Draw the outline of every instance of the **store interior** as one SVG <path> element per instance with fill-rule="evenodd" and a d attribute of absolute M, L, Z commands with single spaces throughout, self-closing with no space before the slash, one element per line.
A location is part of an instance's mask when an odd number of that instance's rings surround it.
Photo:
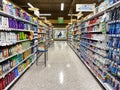
<path fill-rule="evenodd" d="M 120 90 L 120 0 L 0 0 L 0 90 Z"/>

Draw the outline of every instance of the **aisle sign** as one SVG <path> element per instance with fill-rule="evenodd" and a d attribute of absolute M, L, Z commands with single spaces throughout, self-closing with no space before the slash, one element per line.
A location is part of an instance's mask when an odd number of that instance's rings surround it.
<path fill-rule="evenodd" d="M 60 24 L 64 23 L 64 18 L 62 17 L 58 17 L 58 23 L 60 23 Z"/>
<path fill-rule="evenodd" d="M 95 10 L 95 4 L 76 4 L 76 11 L 79 12 L 90 12 Z"/>

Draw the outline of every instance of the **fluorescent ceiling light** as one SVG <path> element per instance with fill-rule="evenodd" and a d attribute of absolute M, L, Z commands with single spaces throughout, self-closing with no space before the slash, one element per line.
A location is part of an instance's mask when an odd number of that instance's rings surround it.
<path fill-rule="evenodd" d="M 64 9 L 64 3 L 61 3 L 61 11 L 65 10 Z"/>
<path fill-rule="evenodd" d="M 73 16 L 73 14 L 68 14 L 68 16 Z"/>
<path fill-rule="evenodd" d="M 51 16 L 51 14 L 40 14 L 40 16 Z"/>
<path fill-rule="evenodd" d="M 29 3 L 27 3 L 28 6 L 32 8 L 34 8 L 34 6 Z"/>

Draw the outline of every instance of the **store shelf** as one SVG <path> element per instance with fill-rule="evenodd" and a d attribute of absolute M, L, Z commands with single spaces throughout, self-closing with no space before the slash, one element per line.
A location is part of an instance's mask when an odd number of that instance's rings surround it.
<path fill-rule="evenodd" d="M 120 48 L 114 47 L 108 47 L 108 49 L 112 50 L 116 50 L 120 51 Z"/>
<path fill-rule="evenodd" d="M 37 25 L 37 24 L 31 22 L 21 18 L 15 16 L 7 13 L 3 11 L 0 10 L 0 15 L 6 16 L 9 17 L 22 21 L 30 24 L 38 26 Z"/>
<path fill-rule="evenodd" d="M 97 13 L 91 17 L 84 21 L 82 22 L 85 22 L 94 18 L 103 14 L 105 13 L 103 12 L 106 12 L 110 10 L 112 8 L 114 8 L 118 6 L 119 4 L 120 6 L 120 1 L 117 1 L 117 3 L 115 3 L 109 6 L 109 7 L 102 11 Z"/>
<path fill-rule="evenodd" d="M 96 23 L 88 25 L 88 27 L 93 26 L 99 25 L 101 23 L 99 22 L 97 23 Z"/>
<path fill-rule="evenodd" d="M 102 33 L 102 31 L 84 31 L 81 33 L 94 33 L 92 34 L 97 33 Z"/>
<path fill-rule="evenodd" d="M 1 47 L 6 46 L 8 46 L 16 44 L 22 42 L 29 41 L 29 39 L 25 39 L 27 40 L 22 40 L 9 43 L 3 44 L 3 42 L 1 46 L 0 44 Z"/>
<path fill-rule="evenodd" d="M 111 78 L 117 78 L 116 77 L 112 75 L 109 72 L 103 69 L 104 69 L 97 66 L 98 68 L 101 69 L 103 72 L 106 72 L 108 76 L 109 75 Z M 91 57 L 88 54 L 85 54 L 86 53 L 84 50 L 83 52 L 80 53 L 84 53 L 84 55 L 86 55 L 89 58 Z M 101 62 L 98 62 L 102 64 Z M 93 61 L 92 63 L 94 63 Z M 115 63 L 113 62 L 113 63 Z M 85 53 L 84 52 L 85 52 Z M 108 60 L 109 60 L 109 59 Z M 112 88 L 112 87 L 111 88 Z"/>
<path fill-rule="evenodd" d="M 108 34 L 108 36 L 113 37 L 120 37 L 120 34 Z"/>
<path fill-rule="evenodd" d="M 20 54 L 21 54 L 35 46 L 36 45 L 32 46 L 22 51 L 23 52 L 15 53 L 15 54 L 8 57 L 1 60 L 0 59 L 0 63 L 5 61 L 10 58 L 12 58 L 12 57 L 17 55 Z"/>
<path fill-rule="evenodd" d="M 116 77 L 112 75 L 107 71 L 105 71 L 107 70 L 102 68 L 98 66 L 96 66 L 100 69 L 112 78 L 115 79 L 113 78 L 117 78 Z M 90 56 L 85 52 L 87 51 L 82 51 L 81 54 L 85 53 L 83 54 L 87 56 L 86 57 L 90 58 L 92 56 Z M 98 61 L 98 62 L 102 64 L 102 63 Z M 91 60 L 93 59 L 92 57 Z M 93 61 L 92 63 L 94 63 Z M 108 60 L 109 60 L 109 59 L 108 58 Z M 112 87 L 111 86 L 111 88 L 112 88 Z"/>
<path fill-rule="evenodd" d="M 104 83 L 97 77 L 93 71 L 89 66 L 82 58 L 83 57 L 79 58 L 82 60 L 85 65 L 90 71 L 94 76 L 102 85 L 106 90 L 113 90 L 112 86 L 111 88 L 109 84 L 105 83 Z"/>
<path fill-rule="evenodd" d="M 90 17 L 86 20 L 82 21 L 80 26 L 81 30 L 80 28 L 82 34 L 81 35 L 81 39 L 83 42 L 83 43 L 81 42 L 79 48 L 81 49 L 77 49 L 77 47 L 73 46 L 72 43 L 75 43 L 75 41 L 70 41 L 70 38 L 68 41 L 71 42 L 71 46 L 70 44 L 71 47 L 78 57 L 82 58 L 82 60 L 85 65 L 95 77 L 101 84 L 106 90 L 114 90 L 115 87 L 112 87 L 112 85 L 108 83 L 110 83 L 120 84 L 120 78 L 119 80 L 116 74 L 116 76 L 109 72 L 109 69 L 112 72 L 110 68 L 108 68 L 108 62 L 110 66 L 113 62 L 116 66 L 119 63 L 115 62 L 114 57 L 113 60 L 111 60 L 108 58 L 108 50 L 120 50 L 120 48 L 110 47 L 100 47 L 104 44 L 100 44 L 99 46 L 99 42 L 102 43 L 104 43 L 108 45 L 108 40 L 111 40 L 108 38 L 115 37 L 120 38 L 120 34 L 109 34 L 109 29 L 112 28 L 109 24 L 113 24 L 117 22 L 118 22 L 119 24 L 120 20 L 107 21 L 104 22 L 105 27 L 101 26 L 101 25 L 100 21 L 99 23 L 89 24 L 87 26 L 87 23 L 97 20 L 101 21 L 101 17 L 110 11 L 111 11 L 110 13 L 112 14 L 115 13 L 110 10 L 114 10 L 112 9 L 116 8 L 116 11 L 120 5 L 120 1 L 117 1 L 117 3 L 115 3 L 110 6 L 104 10 L 100 12 L 99 12 L 94 15 Z M 100 76 L 101 77 L 105 76 L 100 73 L 102 72 L 102 71 L 111 77 L 111 82 L 103 82 L 102 79 L 98 78 L 100 77 L 97 74 L 101 75 Z M 74 23 L 68 30 L 70 33 L 70 29 L 73 29 L 74 31 Z M 107 30 L 105 32 L 100 29 L 102 28 L 106 28 Z M 109 16 L 109 20 L 111 19 L 115 19 L 116 18 L 111 16 L 111 18 Z M 99 56 L 102 59 L 100 60 L 99 61 Z M 94 27 L 94 26 L 100 26 L 95 28 Z M 95 30 L 97 31 L 89 31 L 91 30 Z M 93 69 L 94 67 L 96 72 L 93 71 L 95 70 Z M 104 79 L 108 79 L 105 77 L 104 77 Z M 93 56 L 96 55 L 96 58 Z M 116 69 L 119 69 L 117 66 Z M 96 28 L 100 28 L 98 29 L 96 30 Z M 118 30 L 116 33 L 119 32 Z M 111 44 L 114 43 L 113 41 Z M 95 59 L 95 60 L 93 59 L 94 57 Z M 69 38 L 71 37 L 70 35 Z M 82 56 L 79 55 L 81 54 Z M 116 16 L 118 16 L 117 14 Z M 90 52 L 90 56 L 89 54 Z M 118 26 L 117 27 L 118 29 Z M 92 28 L 89 28 L 90 27 Z M 103 35 L 100 35 L 101 34 Z M 117 82 L 118 80 L 118 83 Z"/>
<path fill-rule="evenodd" d="M 93 46 L 99 49 L 106 50 L 104 51 L 108 50 L 107 46 L 106 48 L 99 47 L 93 44 L 92 44 L 85 42 L 83 42 L 89 45 Z"/>
<path fill-rule="evenodd" d="M 113 90 L 113 88 L 108 84 L 103 82 L 97 77 L 93 71 L 88 65 L 85 61 L 86 60 L 83 60 L 81 56 L 79 55 L 81 54 L 79 54 L 75 51 L 73 47 L 71 47 L 70 43 L 69 45 L 73 50 L 76 54 L 81 60 L 89 70 L 100 83 L 106 90 Z"/>
<path fill-rule="evenodd" d="M 93 23 L 95 24 L 91 24 L 84 27 L 81 27 L 83 28 L 81 29 L 86 28 L 93 26 L 99 25 L 101 23 Z"/>
<path fill-rule="evenodd" d="M 80 45 L 81 45 L 93 52 L 103 57 L 104 58 L 105 58 L 107 57 L 103 55 L 92 49 L 80 43 Z"/>
<path fill-rule="evenodd" d="M 104 40 L 99 40 L 91 38 L 83 37 L 80 38 L 82 39 L 86 39 L 96 41 L 102 41 Z"/>
<path fill-rule="evenodd" d="M 0 31 L 9 31 L 20 32 L 20 31 L 25 32 L 29 32 L 33 30 L 30 30 L 20 29 L 10 28 L 0 28 Z"/>
<path fill-rule="evenodd" d="M 48 34 L 46 33 L 38 32 L 38 34 Z"/>
<path fill-rule="evenodd" d="M 22 72 L 20 72 L 20 73 L 8 86 L 3 90 L 7 90 L 19 79 L 24 73 L 36 60 L 35 58 Z"/>
<path fill-rule="evenodd" d="M 22 60 L 19 64 L 12 68 L 1 76 L 0 75 L 0 79 L 5 77 L 6 75 L 12 71 L 21 64 L 25 61 L 30 57 L 36 53 L 32 53 L 34 54 L 29 55 L 26 59 Z"/>

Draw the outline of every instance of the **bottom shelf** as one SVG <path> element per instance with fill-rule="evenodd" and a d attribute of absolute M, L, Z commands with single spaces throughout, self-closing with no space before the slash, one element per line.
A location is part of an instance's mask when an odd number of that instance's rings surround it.
<path fill-rule="evenodd" d="M 111 88 L 109 84 L 105 83 L 104 83 L 95 75 L 93 71 L 89 66 L 82 58 L 81 56 L 80 58 L 82 61 L 91 72 L 95 77 L 102 85 L 106 90 L 113 90 L 112 86 Z"/>
<path fill-rule="evenodd" d="M 84 64 L 94 76 L 99 82 L 106 90 L 114 90 L 109 84 L 105 83 L 97 77 L 91 68 L 83 59 L 80 55 L 81 54 L 78 54 L 74 48 L 73 49 L 73 45 L 72 47 L 68 41 L 68 44 L 76 54 Z"/>
<path fill-rule="evenodd" d="M 3 90 L 7 90 L 19 79 L 24 73 L 36 60 L 36 58 L 23 70 L 11 83 Z"/>

